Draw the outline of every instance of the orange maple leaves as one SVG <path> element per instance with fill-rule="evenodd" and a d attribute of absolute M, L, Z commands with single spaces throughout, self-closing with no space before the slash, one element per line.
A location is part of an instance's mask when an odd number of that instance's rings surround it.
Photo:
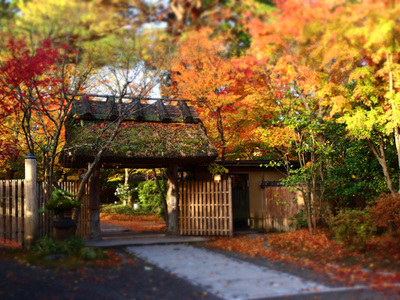
<path fill-rule="evenodd" d="M 264 237 L 251 238 L 244 236 L 238 236 L 234 238 L 214 238 L 214 241 L 206 244 L 209 246 L 230 251 L 238 252 L 247 255 L 264 257 L 276 261 L 281 261 L 294 264 L 299 268 L 310 268 L 319 274 L 323 275 L 335 282 L 342 282 L 347 285 L 362 284 L 366 284 L 377 289 L 385 289 L 398 290 L 397 286 L 400 281 L 400 276 L 397 271 L 400 266 L 400 259 L 398 247 L 393 247 L 393 238 L 386 237 L 376 238 L 370 242 L 368 246 L 363 252 L 357 251 L 351 251 L 330 239 L 327 231 L 319 229 L 316 234 L 311 236 L 307 230 L 300 230 L 293 232 L 277 234 L 265 234 Z M 384 261 L 390 262 L 385 267 L 392 267 L 391 272 L 395 268 L 396 273 L 383 273 L 378 271 L 385 270 Z"/>
<path fill-rule="evenodd" d="M 135 232 L 166 232 L 166 222 L 160 217 L 156 215 L 142 216 L 134 216 L 120 215 L 114 214 L 100 213 L 101 222 L 103 223 L 119 225 L 130 229 Z"/>
<path fill-rule="evenodd" d="M 179 49 L 179 54 L 172 69 L 171 80 L 171 87 L 164 89 L 164 94 L 172 94 L 177 97 L 198 100 L 195 104 L 201 118 L 207 130 L 208 135 L 223 157 L 226 152 L 235 155 L 239 153 L 250 144 L 253 145 L 257 139 L 256 131 L 250 129 L 260 124 L 263 109 L 258 104 L 258 100 L 252 97 L 246 98 L 255 76 L 247 62 L 229 57 L 229 50 L 223 37 L 213 37 L 208 27 L 201 30 L 190 32 L 181 43 Z"/>

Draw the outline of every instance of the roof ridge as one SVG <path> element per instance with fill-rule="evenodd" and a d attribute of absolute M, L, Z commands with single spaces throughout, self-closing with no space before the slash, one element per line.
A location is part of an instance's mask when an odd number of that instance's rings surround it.
<path fill-rule="evenodd" d="M 122 112 L 126 121 L 153 122 L 178 123 L 201 123 L 201 122 L 194 106 L 189 106 L 185 101 L 177 101 L 177 105 L 170 102 L 161 100 L 151 101 L 137 99 L 126 102 L 122 102 Z M 106 100 L 92 100 L 87 96 L 83 96 L 79 99 L 77 99 L 72 103 L 71 113 L 74 119 L 93 120 L 100 120 L 104 121 L 109 120 L 116 120 L 119 116 L 119 111 L 118 107 L 119 103 L 115 99 L 115 97 L 107 97 Z"/>

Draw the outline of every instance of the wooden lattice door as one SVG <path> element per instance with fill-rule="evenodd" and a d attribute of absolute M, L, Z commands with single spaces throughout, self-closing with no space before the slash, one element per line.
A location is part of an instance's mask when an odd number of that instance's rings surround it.
<path fill-rule="evenodd" d="M 232 236 L 233 232 L 231 180 L 229 177 L 217 183 L 213 181 L 182 181 L 179 186 L 179 226 L 181 235 L 201 235 L 224 236 Z"/>

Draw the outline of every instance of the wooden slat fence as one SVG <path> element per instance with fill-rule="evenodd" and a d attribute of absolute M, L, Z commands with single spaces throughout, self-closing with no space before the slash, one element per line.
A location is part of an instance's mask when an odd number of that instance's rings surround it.
<path fill-rule="evenodd" d="M 82 199 L 83 205 L 80 209 L 77 227 L 76 234 L 82 238 L 88 238 L 91 233 L 91 222 L 90 199 L 90 194 L 89 183 L 86 184 L 85 194 Z M 64 189 L 71 192 L 74 194 L 78 193 L 79 182 L 60 182 L 60 188 Z"/>
<path fill-rule="evenodd" d="M 24 180 L 0 180 L 0 239 L 4 239 L 4 242 L 15 242 L 24 247 L 24 209 L 25 205 L 24 186 Z M 84 206 L 81 208 L 78 221 L 77 235 L 83 238 L 89 237 L 91 232 L 91 219 L 90 208 L 89 185 L 87 185 L 85 194 L 83 198 Z M 50 212 L 39 213 L 39 231 L 38 236 L 41 237 L 52 234 L 52 220 Z M 37 182 L 37 190 L 38 208 L 43 207 L 50 197 L 45 191 L 43 182 Z M 59 187 L 76 194 L 78 187 L 78 182 L 62 182 Z"/>
<path fill-rule="evenodd" d="M 265 211 L 265 228 L 267 232 L 274 231 L 290 231 L 295 229 L 295 225 L 293 221 L 289 220 L 299 213 L 303 205 L 303 201 L 299 194 L 291 191 L 287 187 L 276 184 L 277 185 L 265 186 L 265 204 L 266 202 Z M 298 199 L 295 201 L 293 200 Z"/>
<path fill-rule="evenodd" d="M 17 243 L 22 246 L 24 242 L 24 180 L 0 180 L 0 238 L 8 242 L 12 241 Z"/>
<path fill-rule="evenodd" d="M 181 181 L 179 192 L 179 226 L 181 235 L 199 235 L 222 236 L 233 236 L 232 211 L 232 202 L 231 179 L 229 178 L 217 183 L 210 181 Z"/>
<path fill-rule="evenodd" d="M 77 227 L 76 234 L 77 235 L 83 238 L 89 237 L 91 232 L 90 226 L 91 224 L 91 220 L 89 194 L 89 183 L 86 187 L 86 192 L 82 199 L 84 206 L 80 210 Z M 40 214 L 39 221 L 39 237 L 52 234 L 52 219 L 51 212 L 45 212 Z M 44 182 L 38 182 L 37 189 L 38 195 L 39 207 L 44 207 L 45 203 L 49 200 L 51 195 L 46 193 L 44 186 Z M 76 194 L 79 186 L 79 182 L 75 181 L 69 181 L 67 182 L 59 182 L 60 188 Z"/>

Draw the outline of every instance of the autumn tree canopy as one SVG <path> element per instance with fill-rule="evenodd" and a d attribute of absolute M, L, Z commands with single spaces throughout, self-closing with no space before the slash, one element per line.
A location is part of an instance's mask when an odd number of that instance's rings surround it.
<path fill-rule="evenodd" d="M 16 153 L 29 151 L 37 157 L 43 178 L 50 187 L 56 185 L 58 179 L 55 171 L 58 166 L 58 157 L 63 146 L 65 137 L 64 128 L 66 117 L 74 100 L 82 93 L 93 91 L 94 86 L 104 94 L 115 96 L 118 102 L 128 94 L 133 97 L 145 97 L 162 77 L 161 72 L 166 69 L 160 64 L 160 48 L 143 46 L 151 37 L 143 32 L 140 40 L 133 28 L 127 28 L 125 34 L 121 36 L 122 26 L 114 17 L 119 20 L 118 12 L 107 10 L 107 4 L 100 1 L 63 1 L 41 0 L 37 1 L 18 2 L 16 7 L 19 11 L 8 24 L 1 33 L 4 47 L 0 51 L 0 74 L 1 115 L 10 125 L 2 129 L 5 134 L 1 143 L 2 157 L 11 156 L 6 164 L 16 157 Z M 106 147 L 106 143 L 99 150 L 92 165 L 81 184 L 87 181 Z M 122 114 L 114 129 L 107 128 L 102 131 L 114 139 L 117 135 L 119 126 L 123 120 Z M 14 135 L 18 136 L 19 152 L 7 146 L 16 142 Z M 83 189 L 79 188 L 78 199 Z M 110 17 L 103 15 L 106 10 Z"/>
<path fill-rule="evenodd" d="M 380 183 L 371 188 L 377 192 L 388 191 L 395 195 L 399 189 L 395 187 L 399 182 L 399 136 L 398 79 L 399 75 L 398 36 L 399 25 L 397 21 L 399 6 L 393 1 L 366 1 L 362 2 L 328 1 L 307 2 L 295 0 L 275 1 L 275 7 L 269 6 L 261 17 L 253 9 L 242 14 L 238 8 L 230 7 L 230 12 L 238 16 L 237 23 L 243 25 L 243 32 L 248 35 L 248 44 L 218 26 L 187 31 L 179 41 L 167 91 L 199 102 L 208 132 L 220 149 L 221 158 L 238 156 L 242 158 L 281 158 L 289 171 L 291 162 L 296 161 L 300 168 L 292 171 L 287 184 L 300 184 L 306 204 L 309 226 L 315 229 L 317 222 L 329 212 L 327 198 L 333 199 L 340 206 L 342 195 L 332 196 L 334 185 L 343 183 L 343 172 L 341 178 L 336 177 L 336 170 L 344 170 L 344 159 L 352 157 L 360 164 L 364 164 L 361 156 L 367 151 L 370 163 L 379 172 L 373 171 L 365 164 L 363 173 L 347 168 L 345 177 L 362 182 L 374 181 Z M 353 197 L 353 185 L 349 184 L 347 201 Z M 242 45 L 242 51 L 232 51 L 235 45 Z M 235 37 L 237 43 L 229 43 Z M 239 145 L 247 149 L 241 152 Z M 347 149 L 342 146 L 345 141 Z"/>
<path fill-rule="evenodd" d="M 350 1 L 250 0 L 240 1 L 206 0 L 136 1 L 116 0 L 67 1 L 36 0 L 1 2 L 2 25 L 1 86 L 2 101 L 0 106 L 4 119 L 0 147 L 3 166 L 10 169 L 20 151 L 39 146 L 38 141 L 15 144 L 21 137 L 26 123 L 26 108 L 34 104 L 15 97 L 25 96 L 59 105 L 60 98 L 54 97 L 57 92 L 66 94 L 65 87 L 76 83 L 70 76 L 82 66 L 90 71 L 90 79 L 77 90 L 83 90 L 90 84 L 102 83 L 112 87 L 107 74 L 103 69 L 117 64 L 128 76 L 133 63 L 143 67 L 154 80 L 163 82 L 162 95 L 191 100 L 197 107 L 209 136 L 219 150 L 221 159 L 272 159 L 285 165 L 289 173 L 288 182 L 301 187 L 307 201 L 308 219 L 311 228 L 329 211 L 328 207 L 344 205 L 359 193 L 371 196 L 384 192 L 398 193 L 400 169 L 400 115 L 399 98 L 400 80 L 398 3 L 394 1 Z M 150 91 L 149 81 L 142 86 L 129 87 L 129 93 Z M 12 69 L 18 70 L 19 82 L 13 82 Z M 44 94 L 37 86 L 52 87 Z M 40 117 L 31 117 L 32 122 L 41 122 Z M 46 141 L 46 133 L 41 131 L 40 137 Z M 341 193 L 334 187 L 341 186 Z M 60 88 L 61 81 L 67 84 Z"/>

